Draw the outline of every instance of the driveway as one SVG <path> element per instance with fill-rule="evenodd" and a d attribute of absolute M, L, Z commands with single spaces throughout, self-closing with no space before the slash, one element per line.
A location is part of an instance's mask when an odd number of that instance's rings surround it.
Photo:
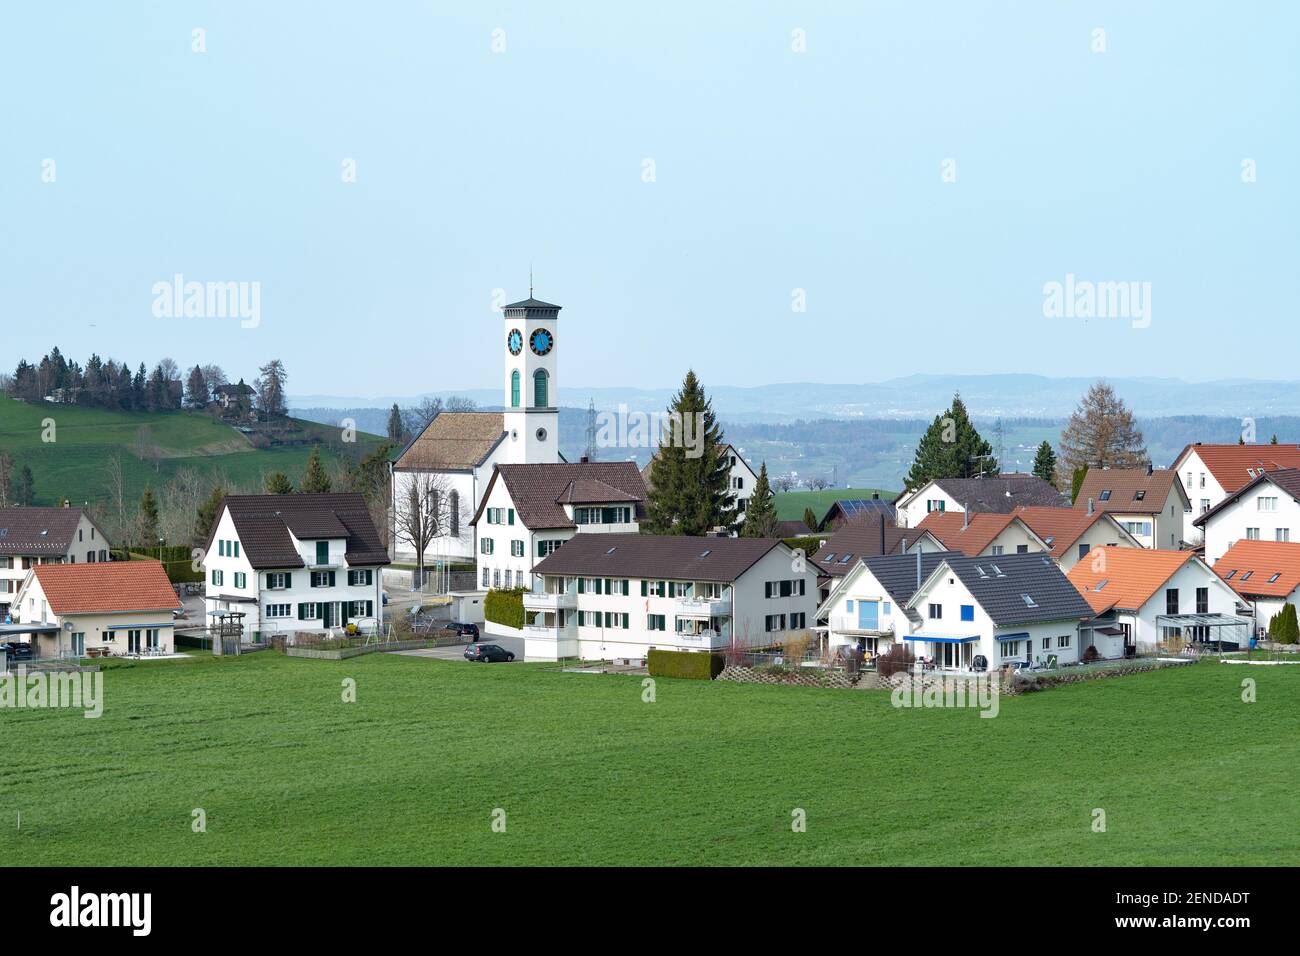
<path fill-rule="evenodd" d="M 412 656 L 443 660 L 456 660 L 470 663 L 464 659 L 464 650 L 466 645 L 454 645 L 442 647 L 401 651 L 393 652 L 406 656 Z M 517 661 L 522 661 L 524 657 L 524 642 L 523 638 L 507 637 L 496 637 L 489 635 L 482 638 L 481 643 L 489 643 L 496 644 L 506 650 L 514 653 Z"/>

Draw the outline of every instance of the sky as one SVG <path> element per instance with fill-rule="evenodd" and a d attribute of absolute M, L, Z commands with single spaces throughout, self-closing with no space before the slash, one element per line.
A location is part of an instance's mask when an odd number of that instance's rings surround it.
<path fill-rule="evenodd" d="M 537 297 L 564 306 L 556 332 L 561 387 L 672 386 L 693 366 L 706 383 L 875 382 L 915 373 L 1293 378 L 1300 280 L 1300 4 L 1283 2 L 601 3 L 291 2 L 127 3 L 9 3 L 0 15 L 0 369 L 59 345 L 68 357 L 215 364 L 250 380 L 268 357 L 284 360 L 291 395 L 403 395 L 498 386 L 506 328 L 494 306 L 527 296 L 530 267 Z M 242 317 L 158 314 L 176 275 L 185 282 L 242 283 L 250 307 Z M 1051 314 L 1045 287 L 1081 282 L 1138 284 L 1121 315 Z"/>

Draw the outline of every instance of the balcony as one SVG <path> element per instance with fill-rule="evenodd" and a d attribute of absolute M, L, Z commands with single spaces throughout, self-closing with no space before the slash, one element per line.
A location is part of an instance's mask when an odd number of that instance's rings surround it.
<path fill-rule="evenodd" d="M 572 610 L 576 609 L 576 589 L 562 592 L 532 591 L 525 591 L 522 597 L 525 611 L 547 611 Z"/>
<path fill-rule="evenodd" d="M 892 636 L 895 632 L 892 624 L 879 625 L 875 627 L 864 627 L 856 616 L 839 615 L 831 617 L 828 621 L 828 627 L 830 631 L 842 634 L 873 636 Z"/>
<path fill-rule="evenodd" d="M 705 617 L 721 617 L 730 615 L 732 611 L 732 602 L 729 592 L 725 596 L 713 597 L 679 597 L 674 599 L 674 613 L 680 616 Z"/>

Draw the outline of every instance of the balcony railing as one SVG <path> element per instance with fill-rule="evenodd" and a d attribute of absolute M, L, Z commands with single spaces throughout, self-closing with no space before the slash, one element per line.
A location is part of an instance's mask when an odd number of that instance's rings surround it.
<path fill-rule="evenodd" d="M 576 591 L 571 590 L 563 592 L 548 592 L 535 590 L 523 592 L 523 605 L 526 610 L 543 611 L 564 609 L 569 610 L 576 608 Z"/>
<path fill-rule="evenodd" d="M 864 626 L 857 617 L 842 615 L 831 617 L 828 622 L 829 629 L 834 632 L 852 634 L 859 634 L 873 636 L 889 636 L 894 634 L 894 628 L 892 624 L 878 625 L 874 627 Z"/>

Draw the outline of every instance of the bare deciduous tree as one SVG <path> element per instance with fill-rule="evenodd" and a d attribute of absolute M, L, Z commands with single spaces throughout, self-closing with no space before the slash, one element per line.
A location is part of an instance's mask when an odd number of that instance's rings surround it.
<path fill-rule="evenodd" d="M 126 525 L 126 510 L 125 483 L 120 453 L 114 452 L 108 459 L 106 471 L 106 480 L 109 504 L 112 510 L 113 529 L 119 536 Z"/>
<path fill-rule="evenodd" d="M 1069 488 L 1074 471 L 1079 468 L 1131 468 L 1145 466 L 1149 460 L 1141 431 L 1137 428 L 1132 413 L 1107 382 L 1096 382 L 1088 391 L 1072 414 L 1061 437 L 1061 453 L 1058 460 L 1059 487 Z"/>
<path fill-rule="evenodd" d="M 442 536 L 458 536 L 462 524 L 467 516 L 463 510 L 464 506 L 447 476 L 436 472 L 406 472 L 401 475 L 394 498 L 392 518 L 395 538 L 409 545 L 414 550 L 417 569 L 417 587 L 424 584 L 425 552 L 435 539 Z"/>

